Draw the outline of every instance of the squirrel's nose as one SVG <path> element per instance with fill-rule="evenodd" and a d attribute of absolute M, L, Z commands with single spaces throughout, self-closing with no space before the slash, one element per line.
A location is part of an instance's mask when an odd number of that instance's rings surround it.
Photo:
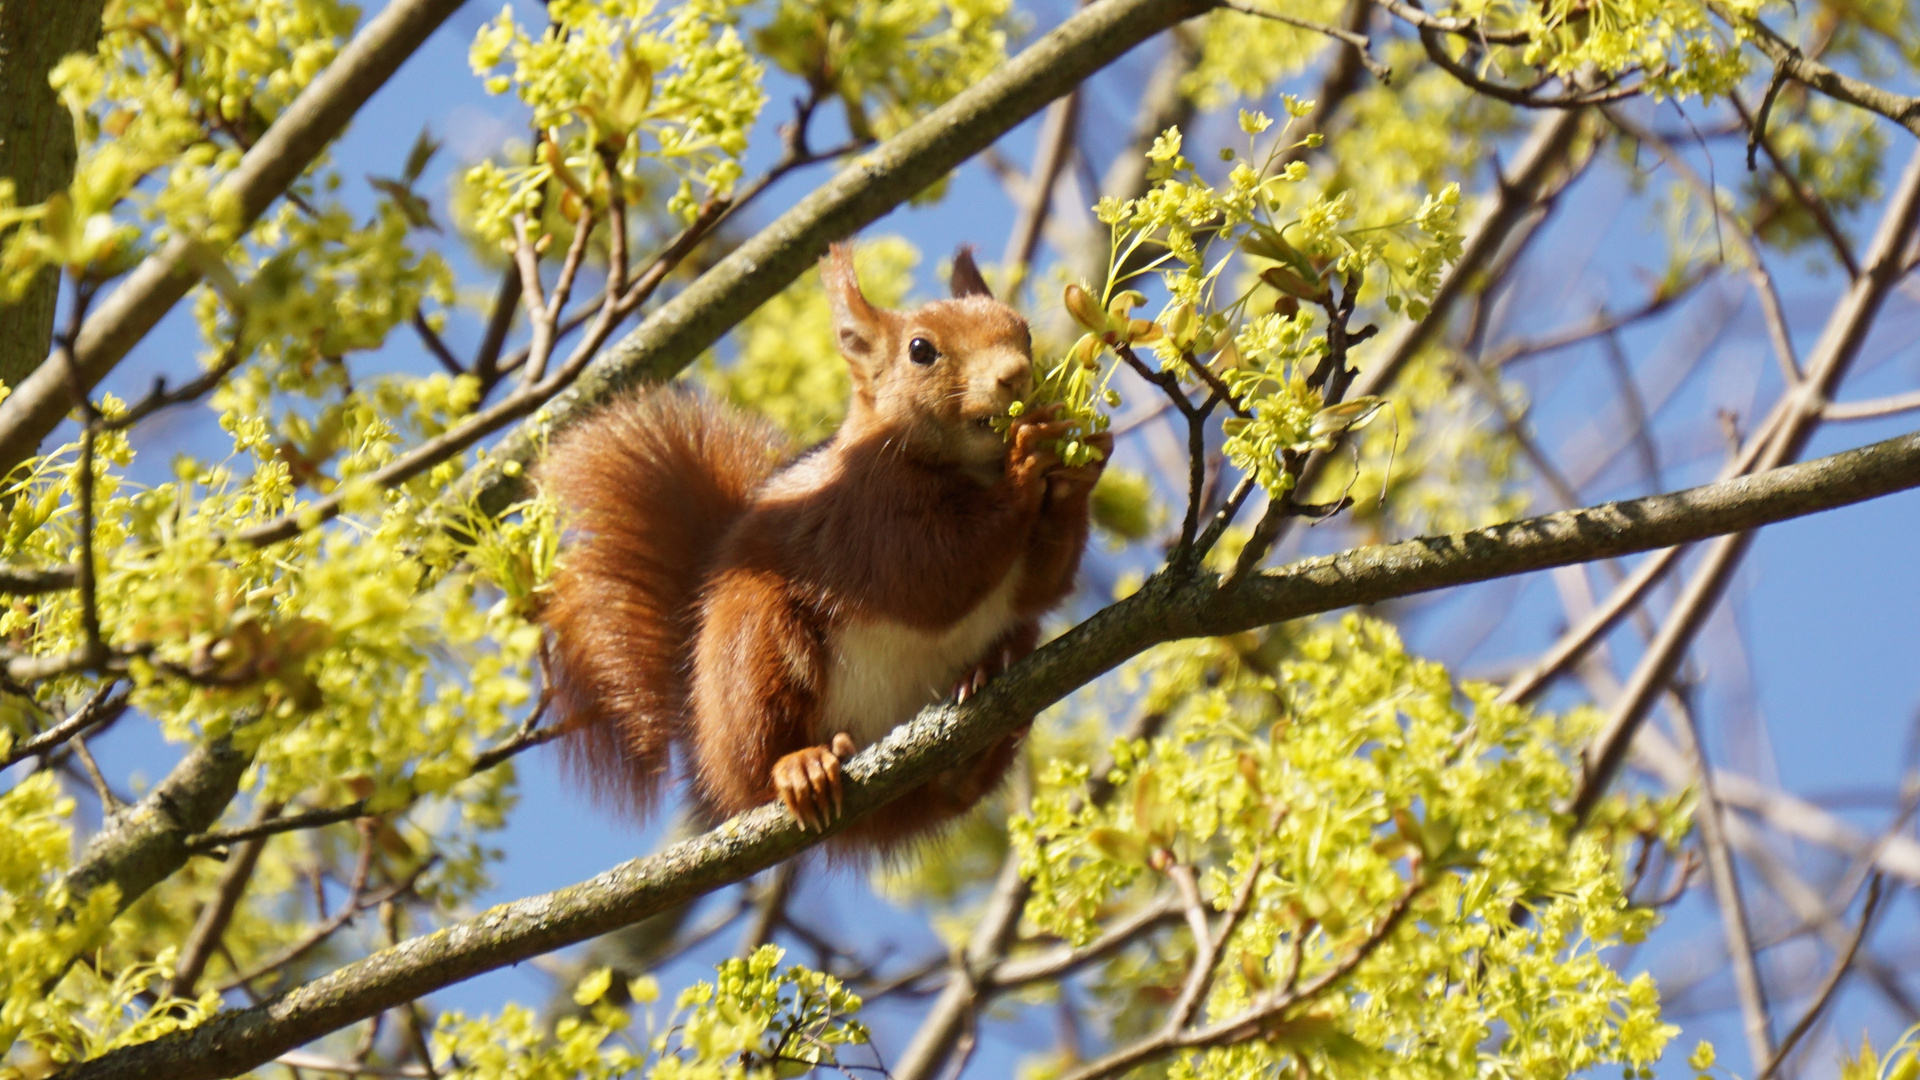
<path fill-rule="evenodd" d="M 1032 381 L 1031 364 L 1023 361 L 1016 364 L 1011 363 L 1002 369 L 997 380 L 999 387 L 1014 397 L 1021 397 L 1030 389 Z"/>

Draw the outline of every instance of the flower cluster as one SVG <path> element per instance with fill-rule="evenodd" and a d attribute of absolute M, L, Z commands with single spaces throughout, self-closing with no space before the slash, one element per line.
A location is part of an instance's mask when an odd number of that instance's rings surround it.
<path fill-rule="evenodd" d="M 1564 1076 L 1611 1061 L 1639 1069 L 1656 1060 L 1675 1029 L 1661 1022 L 1652 980 L 1623 978 L 1601 956 L 1613 944 L 1640 940 L 1655 915 L 1630 904 L 1617 851 L 1629 820 L 1661 822 L 1654 842 L 1678 843 L 1686 816 L 1677 804 L 1650 808 L 1616 800 L 1570 842 L 1558 807 L 1578 782 L 1578 748 L 1596 718 L 1587 712 L 1555 717 L 1496 703 L 1490 687 L 1454 684 L 1441 667 L 1408 656 L 1388 626 L 1351 617 L 1289 639 L 1182 642 L 1141 658 L 1143 708 L 1167 714 L 1164 735 L 1114 745 L 1113 797 L 1101 804 L 1086 797 L 1087 768 L 1059 763 L 1043 770 L 1030 814 L 1014 821 L 1014 837 L 1034 892 L 1027 912 L 1041 930 L 1084 944 L 1114 912 L 1183 875 L 1196 883 L 1210 914 L 1236 910 L 1238 921 L 1217 960 L 1198 1024 L 1260 1014 L 1264 1038 L 1188 1054 L 1170 1074 L 1198 1079 L 1264 1075 L 1278 1066 L 1333 1077 Z M 1119 954 L 1102 977 L 1124 1034 L 1142 985 L 1180 984 L 1196 948 L 1180 933 L 1146 951 Z"/>
<path fill-rule="evenodd" d="M 615 188 L 627 206 L 645 201 L 648 167 L 664 169 L 679 181 L 669 209 L 690 218 L 703 198 L 728 195 L 742 171 L 739 160 L 764 100 L 761 66 L 750 56 L 734 25 L 738 4 L 727 0 L 694 0 L 663 11 L 654 0 L 566 0 L 548 5 L 548 26 L 536 30 L 516 21 L 510 5 L 474 39 L 470 61 L 494 94 L 512 90 L 531 110 L 542 140 L 534 161 L 517 164 L 482 162 L 468 171 L 467 182 L 477 193 L 472 225 L 479 234 L 503 245 L 513 239 L 513 217 L 525 213 L 536 232 L 548 197 L 561 198 L 568 221 L 578 221 L 585 210 L 604 211 Z M 510 74 L 491 74 L 506 65 Z"/>

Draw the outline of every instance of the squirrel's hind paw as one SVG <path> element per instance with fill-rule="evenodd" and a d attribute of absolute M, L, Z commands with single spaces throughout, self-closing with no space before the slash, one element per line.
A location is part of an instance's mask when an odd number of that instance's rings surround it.
<path fill-rule="evenodd" d="M 788 810 L 804 828 L 813 831 L 822 831 L 839 816 L 843 808 L 843 795 L 840 758 L 828 746 L 814 746 L 788 754 L 777 760 L 772 769 L 772 780 L 776 793 Z M 836 736 L 836 747 L 844 736 Z"/>

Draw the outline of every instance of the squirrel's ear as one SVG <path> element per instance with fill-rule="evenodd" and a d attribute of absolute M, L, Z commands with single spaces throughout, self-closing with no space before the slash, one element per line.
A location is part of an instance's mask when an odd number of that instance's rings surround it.
<path fill-rule="evenodd" d="M 821 260 L 819 268 L 839 349 L 846 358 L 858 367 L 872 364 L 884 343 L 880 315 L 861 292 L 853 261 L 851 243 L 835 243 Z"/>
<path fill-rule="evenodd" d="M 951 291 L 954 298 L 961 298 L 974 295 L 992 297 L 990 290 L 974 259 L 970 245 L 963 245 L 956 251 L 951 279 Z"/>

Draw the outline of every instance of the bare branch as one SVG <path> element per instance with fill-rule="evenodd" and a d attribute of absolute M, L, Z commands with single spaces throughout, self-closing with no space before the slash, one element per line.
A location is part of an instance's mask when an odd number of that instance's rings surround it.
<path fill-rule="evenodd" d="M 1776 78 L 1769 82 L 1768 90 L 1757 114 L 1750 113 L 1738 92 L 1730 92 L 1729 99 L 1750 130 L 1748 155 L 1749 169 L 1753 168 L 1753 152 L 1756 147 L 1764 150 L 1777 175 L 1793 197 L 1814 220 L 1850 277 L 1857 277 L 1859 272 L 1858 260 L 1850 244 L 1826 205 L 1797 175 L 1779 151 L 1777 145 L 1765 132 L 1767 106 L 1775 99 L 1780 83 L 1776 67 Z"/>
<path fill-rule="evenodd" d="M 1877 230 L 1863 271 L 1833 310 L 1807 366 L 1807 377 L 1783 398 L 1780 430 L 1765 440 L 1754 464 L 1758 469 L 1774 468 L 1797 457 L 1813 434 L 1826 403 L 1859 350 L 1887 294 L 1905 272 L 1904 257 L 1920 217 L 1920 153 L 1912 155 Z M 1668 686 L 1690 642 L 1753 538 L 1749 532 L 1716 540 L 1636 669 L 1607 724 L 1589 749 L 1589 767 L 1569 809 L 1582 820 L 1607 787 L 1626 754 L 1632 738 L 1656 697 Z"/>
<path fill-rule="evenodd" d="M 1861 919 L 1848 946 L 1835 962 L 1807 1010 L 1784 1039 L 1758 1075 L 1758 1080 L 1771 1080 L 1797 1045 L 1824 1011 L 1852 967 L 1870 928 L 1882 897 L 1883 878 L 1876 874 L 1871 881 Z"/>
<path fill-rule="evenodd" d="M 1664 139 L 1613 109 L 1603 109 L 1602 113 L 1612 125 L 1636 141 L 1651 148 L 1709 207 L 1718 220 L 1726 224 L 1747 264 L 1747 271 L 1762 310 L 1774 351 L 1788 385 L 1797 384 L 1804 376 L 1793 347 L 1790 330 L 1775 285 L 1761 257 L 1758 243 L 1746 225 L 1735 217 L 1721 201 L 1719 193 Z"/>
<path fill-rule="evenodd" d="M 1524 108 L 1578 110 L 1638 96 L 1643 91 L 1639 84 L 1620 86 L 1605 84 L 1593 89 L 1575 86 L 1558 95 L 1544 98 L 1529 88 L 1513 87 L 1482 78 L 1472 67 L 1457 60 L 1449 52 L 1438 31 L 1430 28 L 1420 28 L 1418 34 L 1430 60 L 1469 89 L 1494 99 Z"/>
<path fill-rule="evenodd" d="M 74 588 L 77 583 L 77 566 L 25 567 L 10 565 L 0 565 L 0 594 L 23 596 L 39 595 Z"/>
<path fill-rule="evenodd" d="M 1694 820 L 1706 850 L 1706 864 L 1718 907 L 1744 1023 L 1749 1052 L 1753 1061 L 1768 1061 L 1774 1056 L 1768 1002 L 1757 964 L 1749 916 L 1725 832 L 1725 812 L 1716 792 L 1711 765 L 1706 758 L 1693 710 L 1682 703 L 1675 729 L 1690 760 L 1702 803 Z"/>
<path fill-rule="evenodd" d="M 1077 128 L 1079 93 L 1077 89 L 1049 107 L 1041 130 L 1032 172 L 1026 186 L 1025 199 L 1008 242 L 1002 265 L 1012 288 L 1024 279 L 1034 258 L 1054 200 L 1054 190 L 1069 158 Z"/>
<path fill-rule="evenodd" d="M 1822 409 L 1821 420 L 1828 422 L 1846 422 L 1879 419 L 1920 409 L 1920 390 L 1861 402 L 1829 403 Z"/>
<path fill-rule="evenodd" d="M 177 389 L 169 390 L 164 377 L 156 378 L 148 395 L 118 415 L 102 418 L 102 431 L 116 431 L 128 429 L 157 411 L 196 400 L 215 388 L 242 363 L 246 356 L 242 339 L 242 327 L 235 326 L 231 341 L 216 364 Z M 421 329 L 432 333 L 421 321 Z"/>
<path fill-rule="evenodd" d="M 1002 961 L 991 969 L 983 981 L 983 990 L 1013 989 L 1038 982 L 1057 980 L 1113 954 L 1152 930 L 1182 917 L 1181 907 L 1172 896 L 1164 895 L 1116 919 L 1094 940 L 1078 948 L 1063 946 L 1044 953 Z"/>
<path fill-rule="evenodd" d="M 245 842 L 232 852 L 222 871 L 213 896 L 202 909 L 181 950 L 169 988 L 170 995 L 189 999 L 196 997 L 195 988 L 209 958 L 218 947 L 249 883 L 266 840 L 262 837 Z M 265 823 L 279 814 L 280 807 L 278 803 L 262 802 L 255 808 L 253 824 Z"/>
<path fill-rule="evenodd" d="M 189 854 L 210 854 L 229 846 L 284 833 L 322 827 L 367 817 L 370 800 L 362 799 L 342 806 L 312 810 L 290 815 L 282 815 L 230 829 L 206 831 L 187 837 L 184 845 Z M 523 751 L 553 740 L 564 732 L 559 726 L 527 729 L 476 756 L 470 775 L 479 775 Z"/>
<path fill-rule="evenodd" d="M 67 719 L 17 745 L 0 760 L 0 772 L 24 759 L 51 751 L 68 740 L 83 736 L 91 729 L 110 723 L 124 713 L 129 702 L 126 694 L 110 697 L 110 684 L 100 688 Z"/>
<path fill-rule="evenodd" d="M 410 319 L 410 323 L 422 343 L 448 373 L 455 376 L 464 374 L 465 370 L 439 335 L 428 322 L 424 314 L 417 307 Z"/>
<path fill-rule="evenodd" d="M 1065 1080 L 1098 1080 L 1123 1074 L 1137 1066 L 1179 1050 L 1229 1045 L 1257 1037 L 1269 1023 L 1304 1003 L 1311 1002 L 1343 981 L 1399 928 L 1422 886 L 1417 879 L 1409 885 L 1370 933 L 1345 958 L 1304 986 L 1295 986 L 1293 980 L 1263 995 L 1242 1013 L 1201 1028 L 1171 1026 L 1067 1074 Z M 1296 949 L 1307 928 L 1296 929 Z"/>
<path fill-rule="evenodd" d="M 1393 15 L 1418 29 L 1441 32 L 1465 38 L 1474 43 L 1517 45 L 1529 44 L 1533 38 L 1525 31 L 1490 31 L 1476 20 L 1463 18 L 1434 16 L 1416 5 L 1400 0 L 1381 0 L 1381 5 Z"/>
<path fill-rule="evenodd" d="M 1617 314 L 1601 310 L 1586 322 L 1534 338 L 1515 341 L 1495 349 L 1485 362 L 1494 369 L 1605 336 L 1659 315 L 1690 295 L 1710 275 L 1694 270 L 1675 286 L 1662 285 L 1643 303 L 1631 310 Z"/>

